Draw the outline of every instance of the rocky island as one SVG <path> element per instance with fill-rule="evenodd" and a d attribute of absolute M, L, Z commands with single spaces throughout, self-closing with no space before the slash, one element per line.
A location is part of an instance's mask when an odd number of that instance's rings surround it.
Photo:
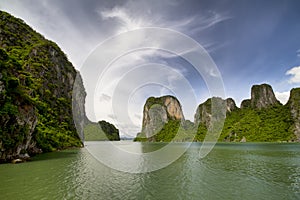
<path fill-rule="evenodd" d="M 291 89 L 289 101 L 283 106 L 276 98 L 272 88 L 269 84 L 262 84 L 260 85 L 254 85 L 251 89 L 251 99 L 247 99 L 242 101 L 239 109 L 232 98 L 224 100 L 218 97 L 213 97 L 198 106 L 196 110 L 193 123 L 185 120 L 182 111 L 179 101 L 174 97 L 169 96 L 157 98 L 152 97 L 147 100 L 144 107 L 142 131 L 136 136 L 135 141 L 160 141 L 164 142 L 169 141 L 203 141 L 211 122 L 212 113 L 211 110 L 211 103 L 213 100 L 223 103 L 226 109 L 226 117 L 219 141 L 226 142 L 291 142 L 300 140 L 300 88 Z M 167 106 L 170 99 L 176 103 L 171 106 L 172 110 L 176 110 L 178 114 L 178 119 L 168 112 Z"/>
<path fill-rule="evenodd" d="M 143 114 L 143 122 L 141 134 L 140 132 L 135 139 L 135 141 L 153 141 L 151 142 L 162 141 L 169 142 L 174 138 L 181 124 L 185 123 L 184 115 L 183 114 L 181 105 L 177 98 L 169 95 L 170 96 L 165 96 L 157 98 L 153 97 L 148 98 L 145 104 Z"/>
<path fill-rule="evenodd" d="M 85 124 L 84 131 L 85 141 L 119 141 L 120 139 L 119 130 L 112 124 L 103 120 L 102 120 L 97 123 L 93 122 L 89 122 Z"/>

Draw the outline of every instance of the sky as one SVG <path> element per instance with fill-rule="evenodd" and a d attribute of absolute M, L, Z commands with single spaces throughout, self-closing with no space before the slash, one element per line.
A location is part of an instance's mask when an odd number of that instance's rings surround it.
<path fill-rule="evenodd" d="M 160 49 L 144 49 L 129 51 L 125 54 L 117 55 L 124 49 L 133 49 L 134 45 L 144 46 L 147 42 L 157 47 L 168 45 L 172 48 L 184 48 L 186 43 L 178 38 L 166 38 L 162 37 L 154 39 L 147 32 L 140 35 L 130 34 L 120 42 L 119 39 L 126 33 L 145 28 L 153 27 L 165 29 L 187 36 L 201 45 L 213 62 L 206 66 L 208 70 L 214 66 L 218 69 L 209 75 L 216 73 L 223 84 L 225 93 L 224 97 L 232 97 L 239 107 L 242 100 L 250 97 L 251 86 L 255 84 L 267 83 L 273 86 L 276 97 L 284 104 L 288 100 L 290 88 L 300 87 L 300 0 L 294 0 L 184 0 L 141 0 L 137 1 L 129 0 L 116 1 L 86 0 L 0 0 L 0 9 L 22 19 L 28 24 L 47 38 L 57 43 L 66 54 L 77 70 L 81 71 L 88 96 L 86 108 L 87 116 L 94 121 L 103 119 L 114 123 L 120 130 L 122 135 L 133 136 L 141 129 L 143 106 L 149 96 L 174 95 L 180 100 L 186 119 L 192 120 L 197 106 L 213 95 L 203 74 L 199 74 L 189 62 L 184 58 L 185 52 L 176 54 Z M 109 64 L 103 64 L 100 57 L 108 52 L 117 56 Z M 99 61 L 89 62 L 93 54 L 98 51 Z M 111 46 L 102 47 L 108 42 Z M 191 47 L 188 52 L 195 50 Z"/>

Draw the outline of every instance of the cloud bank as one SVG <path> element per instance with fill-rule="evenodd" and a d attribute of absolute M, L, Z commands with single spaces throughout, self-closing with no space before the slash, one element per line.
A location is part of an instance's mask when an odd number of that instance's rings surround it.
<path fill-rule="evenodd" d="M 289 83 L 300 83 L 300 66 L 295 66 L 297 67 L 294 67 L 286 72 L 286 75 L 290 75 L 291 76 L 289 80 Z"/>

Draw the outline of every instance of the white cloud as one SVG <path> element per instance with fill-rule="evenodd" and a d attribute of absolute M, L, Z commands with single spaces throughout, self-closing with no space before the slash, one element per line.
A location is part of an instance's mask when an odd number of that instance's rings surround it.
<path fill-rule="evenodd" d="M 298 67 L 295 67 L 291 69 L 286 72 L 286 75 L 290 75 L 291 76 L 289 80 L 289 83 L 300 83 L 300 66 L 296 66 Z"/>
<path fill-rule="evenodd" d="M 103 20 L 111 19 L 115 19 L 120 23 L 119 30 L 118 29 L 117 33 L 120 33 L 125 31 L 128 31 L 136 29 L 143 27 L 146 27 L 151 25 L 151 21 L 149 20 L 144 20 L 143 17 L 134 17 L 129 14 L 129 11 L 122 7 L 114 7 L 114 8 L 110 10 L 106 10 L 98 11 L 98 12 L 101 16 Z"/>
<path fill-rule="evenodd" d="M 111 96 L 105 94 L 101 94 L 99 100 L 100 102 L 105 101 L 110 101 L 111 100 Z"/>
<path fill-rule="evenodd" d="M 283 104 L 286 104 L 289 98 L 290 92 L 275 92 L 275 95 L 278 100 Z"/>
<path fill-rule="evenodd" d="M 178 20 L 166 19 L 166 17 L 162 15 L 153 15 L 146 12 L 142 13 L 140 12 L 136 12 L 135 8 L 130 1 L 122 7 L 116 6 L 111 9 L 104 9 L 102 8 L 97 11 L 103 20 L 116 20 L 119 24 L 119 28 L 115 34 L 121 32 L 128 31 L 144 27 L 156 27 L 169 28 L 178 31 L 182 32 L 189 35 L 197 34 L 201 31 L 205 30 L 214 26 L 224 21 L 231 19 L 232 17 L 227 14 L 213 11 L 210 11 L 204 14 L 196 14 L 184 17 Z"/>
<path fill-rule="evenodd" d="M 300 58 L 300 50 L 299 48 L 296 52 L 298 58 L 299 56 Z"/>
<path fill-rule="evenodd" d="M 216 11 L 210 11 L 208 15 L 205 15 L 197 16 L 198 21 L 200 24 L 198 22 L 196 27 L 193 31 L 194 33 L 197 32 L 205 30 L 214 26 L 224 21 L 231 19 L 232 17 L 227 14 L 215 12 Z"/>

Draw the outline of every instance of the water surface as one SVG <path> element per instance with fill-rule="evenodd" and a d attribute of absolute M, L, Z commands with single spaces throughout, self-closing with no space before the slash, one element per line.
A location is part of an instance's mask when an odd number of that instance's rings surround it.
<path fill-rule="evenodd" d="M 217 144 L 211 153 L 203 159 L 199 159 L 199 153 L 200 143 L 193 143 L 184 155 L 167 167 L 153 172 L 136 174 L 122 172 L 109 168 L 90 155 L 86 148 L 44 154 L 34 157 L 34 161 L 20 164 L 6 164 L 0 165 L 0 199 L 130 199 L 238 199 L 300 199 L 300 144 L 292 144 L 253 143 L 239 144 Z M 114 142 L 114 144 L 130 151 L 153 151 L 164 144 L 138 143 L 127 142 Z M 174 143 L 174 148 L 185 148 L 187 144 L 181 143 Z M 109 156 L 118 156 L 122 165 L 122 159 L 128 159 L 116 155 L 112 152 Z M 87 145 L 104 145 L 103 141 Z M 140 162 L 136 164 L 143 166 Z"/>

